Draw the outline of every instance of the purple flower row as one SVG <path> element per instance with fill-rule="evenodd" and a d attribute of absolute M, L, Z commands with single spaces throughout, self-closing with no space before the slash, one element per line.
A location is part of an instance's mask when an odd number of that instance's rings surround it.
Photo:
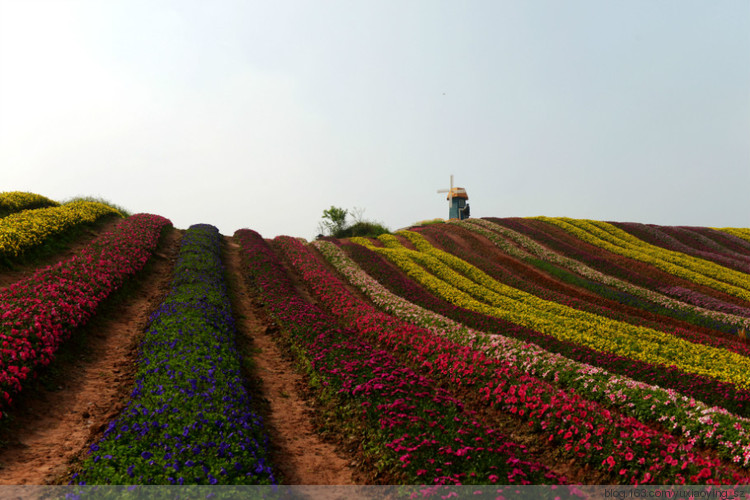
<path fill-rule="evenodd" d="M 155 484 L 172 485 L 195 484 L 275 484 L 276 480 L 269 464 L 268 439 L 262 419 L 251 409 L 250 396 L 243 385 L 238 354 L 235 348 L 236 329 L 226 288 L 220 254 L 221 236 L 215 226 L 194 225 L 185 233 L 174 272 L 170 294 L 152 316 L 140 349 L 136 385 L 129 402 L 120 417 L 110 423 L 100 441 L 93 445 L 80 475 L 73 479 L 79 484 Z"/>

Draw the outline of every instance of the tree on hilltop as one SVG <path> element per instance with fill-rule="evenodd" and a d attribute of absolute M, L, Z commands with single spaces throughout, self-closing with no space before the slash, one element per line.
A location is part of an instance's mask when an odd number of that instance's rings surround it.
<path fill-rule="evenodd" d="M 332 206 L 328 209 L 323 211 L 322 221 L 319 224 L 318 228 L 321 236 L 331 236 L 337 238 L 343 238 L 355 236 L 374 237 L 386 233 L 390 233 L 389 229 L 380 223 L 366 220 L 363 217 L 364 209 L 355 207 L 351 212 L 354 218 L 354 223 L 349 225 L 346 220 L 349 210 Z"/>
<path fill-rule="evenodd" d="M 332 206 L 328 209 L 323 211 L 322 221 L 319 224 L 319 231 L 323 234 L 334 236 L 346 228 L 346 218 L 349 211 L 338 207 Z"/>

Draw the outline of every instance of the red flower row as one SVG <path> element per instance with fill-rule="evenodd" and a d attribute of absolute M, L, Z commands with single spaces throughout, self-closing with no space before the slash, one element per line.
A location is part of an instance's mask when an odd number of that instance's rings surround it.
<path fill-rule="evenodd" d="M 127 278 L 143 268 L 155 249 L 164 228 L 171 226 L 171 222 L 164 217 L 147 214 L 136 214 L 122 221 L 110 232 L 101 234 L 73 257 L 39 270 L 32 276 L 0 291 L 0 405 L 9 405 L 12 401 L 12 395 L 21 391 L 26 380 L 35 373 L 35 368 L 50 364 L 60 344 L 70 336 L 74 328 L 85 323 L 95 312 L 98 305 L 124 282 Z"/>

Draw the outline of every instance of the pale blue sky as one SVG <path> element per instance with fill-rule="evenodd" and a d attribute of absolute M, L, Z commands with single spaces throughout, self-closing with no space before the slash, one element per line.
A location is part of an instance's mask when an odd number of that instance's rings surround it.
<path fill-rule="evenodd" d="M 102 196 L 133 211 L 163 214 L 181 228 L 200 222 L 215 224 L 225 235 L 247 226 L 267 237 L 283 234 L 313 238 L 323 210 L 331 206 L 364 208 L 364 216 L 396 229 L 421 220 L 447 216 L 447 200 L 435 191 L 448 187 L 450 173 L 468 193 L 473 216 L 563 216 L 676 225 L 750 226 L 750 1 L 691 0 L 337 1 L 136 1 L 0 0 L 0 191 L 29 190 L 60 200 L 76 195 Z"/>

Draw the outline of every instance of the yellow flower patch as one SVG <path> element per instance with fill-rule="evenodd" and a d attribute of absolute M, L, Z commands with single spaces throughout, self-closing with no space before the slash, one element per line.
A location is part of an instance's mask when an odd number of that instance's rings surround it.
<path fill-rule="evenodd" d="M 106 214 L 118 214 L 117 210 L 102 203 L 85 201 L 74 201 L 60 206 L 22 211 L 0 219 L 0 256 L 13 258 L 21 255 L 30 249 L 41 244 L 52 235 L 60 234 L 77 225 L 95 221 Z"/>
<path fill-rule="evenodd" d="M 33 209 L 47 207 L 58 206 L 58 203 L 46 197 L 34 193 L 17 191 L 0 192 L 0 217 L 27 209 Z"/>
<path fill-rule="evenodd" d="M 714 228 L 714 229 L 728 233 L 748 241 L 750 241 L 750 229 L 746 228 Z"/>

